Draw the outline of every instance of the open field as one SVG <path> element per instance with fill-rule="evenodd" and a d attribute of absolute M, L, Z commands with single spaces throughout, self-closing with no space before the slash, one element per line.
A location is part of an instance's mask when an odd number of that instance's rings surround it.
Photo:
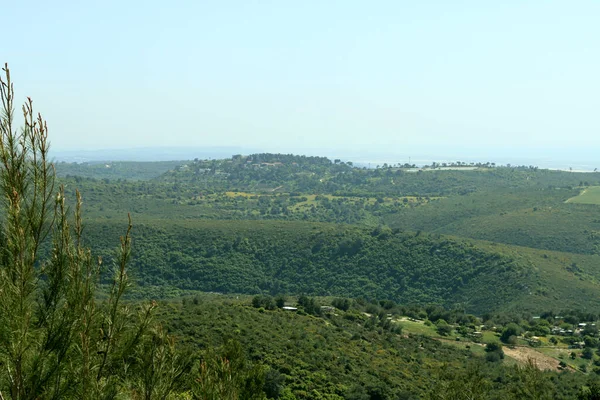
<path fill-rule="evenodd" d="M 592 186 L 585 189 L 577 196 L 571 198 L 566 201 L 568 203 L 587 204 L 600 205 L 600 186 Z"/>

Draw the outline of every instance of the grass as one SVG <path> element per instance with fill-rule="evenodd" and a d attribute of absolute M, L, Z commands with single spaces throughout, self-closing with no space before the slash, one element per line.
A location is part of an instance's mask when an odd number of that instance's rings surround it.
<path fill-rule="evenodd" d="M 499 336 L 495 333 L 491 331 L 483 331 L 481 341 L 482 343 L 499 342 Z"/>
<path fill-rule="evenodd" d="M 577 196 L 571 198 L 566 201 L 568 203 L 589 204 L 596 205 L 600 205 L 600 186 L 592 186 L 585 189 Z"/>
<path fill-rule="evenodd" d="M 225 194 L 228 197 L 237 197 L 239 196 L 247 198 L 254 196 L 256 196 L 256 194 L 245 192 L 238 192 L 226 191 Z"/>
<path fill-rule="evenodd" d="M 473 342 L 463 340 L 457 341 L 452 338 L 446 339 L 437 339 L 446 345 L 454 347 L 465 350 L 469 350 L 472 353 L 476 355 L 482 356 L 486 355 L 484 346 Z"/>
<path fill-rule="evenodd" d="M 403 333 L 409 334 L 429 336 L 439 336 L 436 331 L 435 325 L 426 326 L 422 321 L 412 321 L 407 319 L 403 319 L 398 322 L 402 325 Z"/>

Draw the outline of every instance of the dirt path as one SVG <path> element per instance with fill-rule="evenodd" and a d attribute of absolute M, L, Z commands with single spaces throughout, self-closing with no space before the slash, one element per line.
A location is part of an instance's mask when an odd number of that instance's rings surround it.
<path fill-rule="evenodd" d="M 571 203 L 573 199 L 574 199 L 585 194 L 588 190 L 588 188 L 585 188 L 584 190 L 580 192 L 580 194 L 574 197 L 568 199 L 563 202 L 565 203 Z"/>

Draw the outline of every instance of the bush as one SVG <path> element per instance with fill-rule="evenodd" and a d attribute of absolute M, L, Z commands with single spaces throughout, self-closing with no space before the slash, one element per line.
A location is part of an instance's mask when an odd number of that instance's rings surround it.
<path fill-rule="evenodd" d="M 351 303 L 351 300 L 346 298 L 337 298 L 332 301 L 332 306 L 339 309 L 343 311 L 347 311 L 350 307 Z"/>
<path fill-rule="evenodd" d="M 274 299 L 270 296 L 266 295 L 255 295 L 252 300 L 252 304 L 254 308 L 263 308 L 267 310 L 272 310 L 276 309 L 276 303 Z"/>
<path fill-rule="evenodd" d="M 586 359 L 592 359 L 594 355 L 593 349 L 589 347 L 585 347 L 582 353 L 582 357 Z"/>
<path fill-rule="evenodd" d="M 514 344 L 516 343 L 516 338 L 518 336 L 520 335 L 522 330 L 520 326 L 514 323 L 509 323 L 504 329 L 501 335 L 500 340 L 505 343 L 509 343 Z M 516 337 L 513 339 L 512 338 L 513 343 L 511 343 L 511 336 L 512 336 Z"/>
<path fill-rule="evenodd" d="M 495 352 L 488 352 L 490 353 L 486 353 L 485 359 L 489 362 L 498 362 L 502 361 L 503 357 L 503 353 Z"/>
<path fill-rule="evenodd" d="M 318 304 L 314 298 L 305 296 L 304 295 L 299 297 L 298 301 L 298 305 L 303 308 L 306 313 L 317 316 L 321 316 L 322 314 L 320 305 Z"/>
<path fill-rule="evenodd" d="M 452 328 L 445 320 L 441 319 L 436 322 L 437 331 L 440 335 L 445 336 L 449 336 L 452 332 Z"/>
<path fill-rule="evenodd" d="M 280 294 L 275 297 L 275 301 L 276 305 L 278 308 L 282 308 L 285 306 L 286 298 L 285 296 Z"/>
<path fill-rule="evenodd" d="M 504 352 L 503 352 L 501 343 L 497 342 L 491 342 L 486 344 L 485 350 L 486 354 L 486 361 L 493 362 L 497 362 L 501 361 L 504 357 Z"/>

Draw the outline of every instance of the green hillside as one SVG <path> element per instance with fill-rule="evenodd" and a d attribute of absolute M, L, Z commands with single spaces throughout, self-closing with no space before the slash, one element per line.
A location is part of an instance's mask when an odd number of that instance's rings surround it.
<path fill-rule="evenodd" d="M 424 234 L 404 233 L 386 228 L 366 229 L 332 224 L 266 221 L 196 221 L 137 223 L 134 232 L 134 254 L 132 269 L 145 293 L 153 287 L 173 286 L 185 290 L 198 290 L 231 293 L 276 293 L 344 296 L 377 299 L 386 298 L 406 304 L 441 304 L 451 308 L 459 307 L 475 313 L 497 310 L 526 309 L 541 311 L 551 307 L 598 307 L 600 300 L 592 294 L 598 289 L 598 273 L 590 256 L 573 259 L 568 255 L 559 254 L 545 255 L 538 251 L 484 243 L 474 244 L 468 241 Z M 105 240 L 117 236 L 122 226 L 114 223 L 88 223 L 86 239 L 95 250 L 108 257 L 108 250 L 116 245 Z"/>
<path fill-rule="evenodd" d="M 184 162 L 180 161 L 165 161 L 143 162 L 121 161 L 107 161 L 103 162 L 96 162 L 74 163 L 61 162 L 55 163 L 56 173 L 59 177 L 75 176 L 87 178 L 114 180 L 148 180 L 153 179 L 178 166 Z"/>
<path fill-rule="evenodd" d="M 137 220 L 162 220 L 199 219 L 314 221 L 372 226 L 383 224 L 408 231 L 424 231 L 493 241 L 501 243 L 583 254 L 598 253 L 600 224 L 594 204 L 580 204 L 594 188 L 584 189 L 598 182 L 598 173 L 585 174 L 522 168 L 495 167 L 472 170 L 430 170 L 411 172 L 405 168 L 384 168 L 366 170 L 316 157 L 272 155 L 254 155 L 256 160 L 240 157 L 229 160 L 190 161 L 151 181 L 135 181 L 140 175 L 153 174 L 165 165 L 132 165 L 120 170 L 130 170 L 131 181 L 102 178 L 111 169 L 81 166 L 81 175 L 96 177 L 89 179 L 71 175 L 63 180 L 69 192 L 78 186 L 83 193 L 88 216 L 98 218 L 121 218 L 130 211 Z"/>
<path fill-rule="evenodd" d="M 600 244 L 600 221 L 597 206 L 587 204 L 565 203 L 566 200 L 579 193 L 578 189 L 539 188 L 534 190 L 530 189 L 499 189 L 474 193 L 464 196 L 444 198 L 421 206 L 401 209 L 395 214 L 388 215 L 384 219 L 390 226 L 410 230 L 421 230 L 529 247 L 575 253 L 597 254 Z"/>
<path fill-rule="evenodd" d="M 486 361 L 486 353 L 481 346 L 452 342 L 444 344 L 425 335 L 411 333 L 412 328 L 400 331 L 404 322 L 389 322 L 387 315 L 396 316 L 396 309 L 384 309 L 370 303 L 361 308 L 355 301 L 347 312 L 337 309 L 318 318 L 301 311 L 297 313 L 278 309 L 269 310 L 251 307 L 249 298 L 237 296 L 198 295 L 160 304 L 157 316 L 182 345 L 203 350 L 220 347 L 230 340 L 240 341 L 248 358 L 269 368 L 265 387 L 277 389 L 281 399 L 339 400 L 344 399 L 431 399 L 448 398 L 522 399 L 527 390 L 537 390 L 540 395 L 552 395 L 554 399 L 573 399 L 587 379 L 583 374 L 566 372 L 544 372 L 513 368 L 514 360 Z M 287 304 L 296 305 L 295 299 L 287 298 Z M 315 299 L 322 304 L 330 304 L 323 299 Z M 365 308 L 374 314 L 364 314 Z"/>
<path fill-rule="evenodd" d="M 131 168 L 131 181 L 100 179 L 71 176 L 63 180 L 72 199 L 75 186 L 82 190 L 87 218 L 87 241 L 107 258 L 115 244 L 106 241 L 122 233 L 126 214 L 131 213 L 135 223 L 134 270 L 142 287 L 140 293 L 169 297 L 187 289 L 234 293 L 278 293 L 387 298 L 406 303 L 434 303 L 478 312 L 527 309 L 535 311 L 572 306 L 597 307 L 598 271 L 596 256 L 600 243 L 600 224 L 595 205 L 566 202 L 580 194 L 582 185 L 594 183 L 599 174 L 583 174 L 523 168 L 481 166 L 477 169 L 412 171 L 408 168 L 389 167 L 367 170 L 319 157 L 260 154 L 247 157 L 235 156 L 228 160 L 188 161 L 152 181 L 136 181 L 138 175 L 157 171 L 165 165 L 139 165 Z"/>

